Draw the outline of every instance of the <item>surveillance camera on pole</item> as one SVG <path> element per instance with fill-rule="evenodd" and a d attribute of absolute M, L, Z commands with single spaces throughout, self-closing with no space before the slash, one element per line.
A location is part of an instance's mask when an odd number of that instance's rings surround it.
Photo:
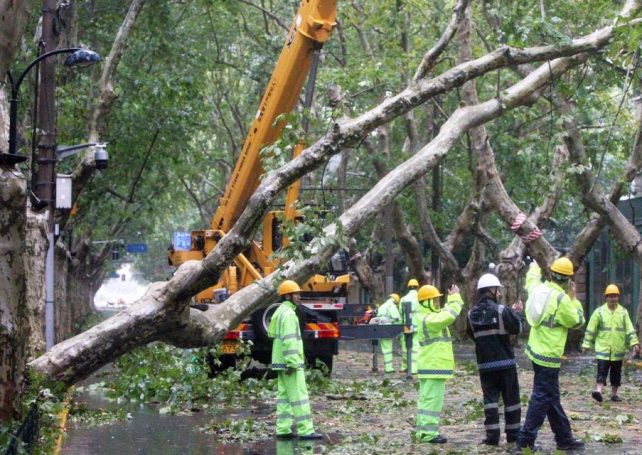
<path fill-rule="evenodd" d="M 94 156 L 95 166 L 97 170 L 105 170 L 108 166 L 109 155 L 106 149 L 106 143 L 101 143 L 96 145 L 96 150 L 95 148 Z"/>

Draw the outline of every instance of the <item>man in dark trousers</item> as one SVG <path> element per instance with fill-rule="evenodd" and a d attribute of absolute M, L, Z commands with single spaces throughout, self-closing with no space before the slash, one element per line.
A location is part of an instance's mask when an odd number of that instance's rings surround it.
<path fill-rule="evenodd" d="M 516 442 L 520 427 L 521 412 L 518 377 L 513 349 L 510 343 L 509 335 L 519 334 L 523 327 L 523 318 L 514 311 L 522 312 L 523 307 L 520 301 L 512 306 L 513 310 L 498 303 L 502 286 L 498 278 L 492 274 L 483 274 L 477 284 L 478 300 L 474 307 L 469 311 L 467 331 L 475 343 L 477 360 L 483 396 L 486 436 L 482 444 L 498 446 L 500 438 L 499 411 L 499 398 L 501 393 L 504 406 L 506 439 L 508 443 Z"/>
<path fill-rule="evenodd" d="M 532 262 L 526 276 L 526 289 L 529 296 L 526 306 L 526 318 L 531 327 L 528 342 L 524 352 L 533 363 L 534 376 L 532 393 L 524 422 L 518 437 L 517 448 L 525 451 L 526 447 L 533 450 L 537 434 L 545 419 L 548 419 L 551 429 L 555 435 L 558 450 L 571 451 L 584 449 L 584 441 L 574 438 L 570 422 L 561 404 L 561 394 L 559 384 L 559 373 L 569 328 L 581 328 L 585 322 L 582 304 L 576 299 L 575 285 L 572 279 L 575 272 L 573 264 L 568 258 L 562 257 L 555 260 L 550 268 L 550 280 L 541 281 L 541 270 L 536 262 Z"/>

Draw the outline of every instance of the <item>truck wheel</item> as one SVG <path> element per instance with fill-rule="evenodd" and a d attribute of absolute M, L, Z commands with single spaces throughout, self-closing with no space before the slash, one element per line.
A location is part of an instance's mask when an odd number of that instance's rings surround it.
<path fill-rule="evenodd" d="M 274 303 L 266 308 L 255 311 L 251 316 L 252 327 L 254 331 L 257 342 L 272 342 L 268 336 L 268 329 L 270 321 L 272 316 L 276 310 L 280 303 Z"/>
<path fill-rule="evenodd" d="M 209 370 L 208 377 L 212 378 L 216 376 L 220 373 L 229 368 L 236 368 L 237 357 L 234 355 L 221 355 L 219 358 L 220 364 L 215 363 L 215 356 L 208 352 L 207 357 L 207 363 Z"/>

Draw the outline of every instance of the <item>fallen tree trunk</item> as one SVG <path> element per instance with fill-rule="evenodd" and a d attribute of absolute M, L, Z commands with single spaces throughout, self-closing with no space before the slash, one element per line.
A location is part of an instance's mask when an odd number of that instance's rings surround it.
<path fill-rule="evenodd" d="M 522 50 L 506 47 L 475 60 L 460 65 L 432 79 L 412 83 L 407 89 L 359 117 L 336 125 L 331 131 L 289 163 L 266 176 L 234 227 L 204 260 L 185 262 L 168 282 L 154 284 L 142 299 L 126 310 L 83 333 L 57 345 L 49 352 L 30 363 L 32 367 L 52 379 L 71 384 L 89 375 L 99 367 L 135 347 L 157 339 L 163 339 L 179 345 L 203 345 L 218 341 L 228 329 L 273 295 L 273 285 L 284 275 L 272 275 L 238 292 L 219 308 L 185 318 L 186 309 L 192 296 L 215 282 L 234 257 L 249 245 L 256 229 L 276 196 L 294 181 L 319 166 L 331 156 L 357 144 L 373 129 L 405 113 L 435 96 L 489 71 L 508 65 L 539 61 L 600 49 L 608 42 L 613 32 L 613 27 L 606 27 L 563 46 L 546 46 Z M 562 58 L 545 65 L 503 93 L 501 97 L 476 106 L 457 110 L 431 143 L 380 181 L 373 189 L 341 217 L 342 235 L 355 231 L 363 220 L 372 215 L 372 206 L 379 210 L 419 175 L 436 164 L 469 128 L 486 122 L 521 104 L 539 88 L 577 63 L 579 58 Z M 311 274 L 327 259 L 339 242 L 330 226 L 318 254 L 312 259 L 299 264 L 291 264 L 284 268 L 285 275 L 299 280 Z M 184 315 L 181 323 L 177 315 Z"/>
<path fill-rule="evenodd" d="M 562 58 L 545 65 L 514 86 L 504 91 L 501 97 L 475 106 L 458 109 L 444 125 L 438 135 L 415 155 L 382 178 L 373 188 L 339 218 L 338 224 L 327 226 L 324 237 L 316 239 L 310 246 L 311 259 L 298 263 L 290 262 L 279 271 L 237 292 L 224 303 L 203 313 L 186 310 L 189 300 L 198 290 L 214 281 L 236 254 L 246 246 L 274 197 L 301 173 L 308 172 L 321 157 L 338 152 L 337 144 L 348 142 L 356 133 L 345 135 L 355 123 L 340 127 L 303 153 L 295 160 L 267 176 L 253 196 L 248 207 L 232 230 L 202 262 L 190 261 L 181 266 L 174 277 L 167 283 L 155 283 L 141 300 L 130 308 L 85 332 L 57 345 L 50 352 L 30 363 L 35 369 L 53 379 L 71 384 L 85 377 L 102 365 L 134 347 L 158 339 L 180 346 L 205 346 L 218 342 L 227 331 L 262 304 L 274 299 L 276 283 L 285 277 L 300 281 L 310 276 L 324 264 L 340 246 L 342 236 L 351 236 L 371 217 L 392 201 L 396 195 L 440 161 L 468 129 L 498 117 L 507 111 L 519 106 L 537 90 L 579 62 L 578 58 Z"/>

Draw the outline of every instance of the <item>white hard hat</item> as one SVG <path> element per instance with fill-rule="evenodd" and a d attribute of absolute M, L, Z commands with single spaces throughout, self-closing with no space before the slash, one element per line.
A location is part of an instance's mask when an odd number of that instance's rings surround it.
<path fill-rule="evenodd" d="M 492 274 L 488 273 L 481 276 L 478 282 L 477 287 L 477 291 L 484 288 L 495 287 L 503 287 L 498 278 Z"/>

